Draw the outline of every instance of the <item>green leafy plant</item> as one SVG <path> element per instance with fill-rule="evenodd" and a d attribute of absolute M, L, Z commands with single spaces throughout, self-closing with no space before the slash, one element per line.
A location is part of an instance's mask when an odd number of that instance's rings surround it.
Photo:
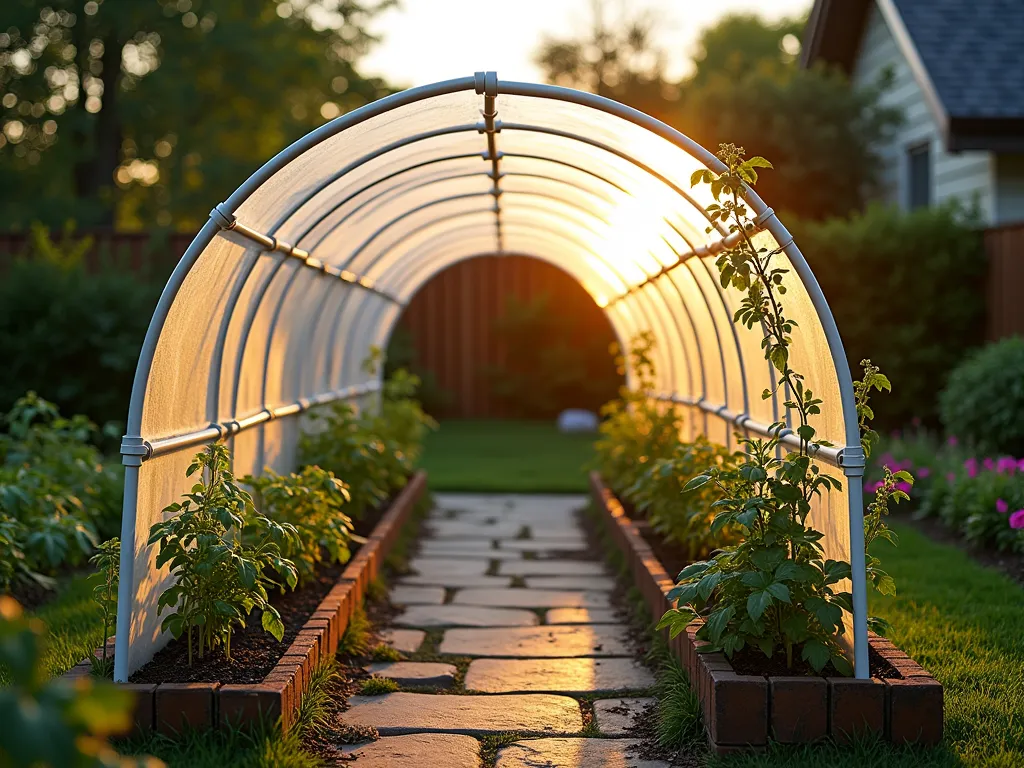
<path fill-rule="evenodd" d="M 415 395 L 420 383 L 418 377 L 399 369 L 386 381 L 378 407 L 371 406 L 359 411 L 348 401 L 333 402 L 323 413 L 312 412 L 313 429 L 303 435 L 300 441 L 300 464 L 325 467 L 346 483 L 350 493 L 349 516 L 359 520 L 367 511 L 381 504 L 393 493 L 403 487 L 417 465 L 426 431 L 436 428 L 436 422 L 424 412 Z M 380 351 L 374 348 L 362 367 L 370 374 L 375 373 L 380 357 Z"/>
<path fill-rule="evenodd" d="M 19 604 L 10 597 L 0 595 L 0 665 L 10 672 L 9 684 L 0 688 L 0 718 L 5 726 L 0 731 L 0 766 L 60 766 L 70 768 L 96 768 L 138 766 L 157 768 L 164 764 L 151 758 L 125 758 L 117 755 L 107 738 L 125 733 L 131 726 L 131 694 L 105 682 L 84 677 L 70 681 L 60 678 L 49 680 L 44 663 L 46 629 L 38 619 L 25 619 Z"/>
<path fill-rule="evenodd" d="M 613 347 L 619 372 L 624 375 L 628 356 L 634 387 L 621 387 L 619 399 L 610 402 L 601 409 L 604 419 L 599 428 L 600 436 L 595 444 L 596 464 L 605 479 L 615 491 L 624 494 L 636 485 L 650 465 L 657 460 L 671 456 L 678 443 L 682 423 L 678 408 L 655 400 L 656 366 L 653 357 L 656 342 L 653 333 L 645 331 L 632 338 L 627 354 L 618 354 L 617 348 Z"/>
<path fill-rule="evenodd" d="M 692 442 L 678 442 L 670 456 L 656 459 L 646 463 L 647 468 L 636 482 L 624 491 L 624 495 L 645 514 L 653 529 L 669 541 L 681 545 L 688 562 L 706 556 L 715 548 L 735 539 L 735 531 L 729 528 L 712 530 L 714 488 L 706 485 L 683 495 L 683 488 L 694 478 L 713 466 L 723 466 L 735 460 L 730 451 L 721 446 L 712 443 L 702 434 Z"/>
<path fill-rule="evenodd" d="M 95 554 L 90 558 L 90 562 L 96 567 L 97 571 L 93 576 L 93 598 L 100 610 L 103 626 L 103 640 L 101 656 L 97 658 L 94 654 L 90 657 L 93 667 L 93 673 L 99 677 L 112 677 L 113 667 L 113 658 L 107 655 L 107 642 L 116 617 L 120 556 L 120 539 L 114 538 L 99 545 Z"/>
<path fill-rule="evenodd" d="M 236 482 L 230 470 L 230 456 L 224 445 L 214 444 L 195 456 L 187 471 L 189 477 L 199 472 L 202 478 L 181 501 L 170 505 L 163 511 L 170 518 L 151 527 L 149 545 L 159 544 L 156 567 L 168 565 L 176 582 L 162 593 L 158 601 L 158 610 L 171 612 L 163 619 L 162 628 L 177 638 L 186 636 L 190 666 L 193 658 L 193 633 L 195 629 L 198 657 L 220 644 L 227 659 L 231 660 L 231 636 L 234 625 L 243 626 L 252 609 L 260 609 L 262 627 L 280 641 L 283 637 L 284 626 L 279 613 L 269 602 L 268 588 L 297 585 L 297 566 L 281 554 L 281 546 L 295 546 L 296 530 L 291 524 L 274 522 L 265 516 L 249 512 L 253 500 Z M 245 542 L 246 519 L 261 532 L 254 542 Z"/>
<path fill-rule="evenodd" d="M 0 434 L 0 548 L 5 554 L 0 571 L 0 586 L 7 588 L 15 581 L 33 580 L 45 586 L 53 584 L 47 577 L 65 565 L 78 566 L 89 557 L 101 536 L 116 529 L 120 505 L 122 474 L 119 465 L 107 465 L 93 443 L 96 427 L 82 416 L 63 419 L 54 405 L 30 392 L 18 400 L 10 411 L 1 418 L 3 430 Z"/>
<path fill-rule="evenodd" d="M 353 534 L 353 522 L 345 513 L 350 497 L 347 487 L 329 471 L 313 466 L 307 466 L 298 472 L 283 476 L 268 470 L 259 478 L 248 476 L 241 480 L 253 489 L 257 508 L 262 514 L 253 515 L 246 528 L 247 539 L 258 542 L 269 533 L 263 521 L 291 525 L 297 534 L 292 537 L 285 537 L 280 544 L 281 555 L 295 564 L 300 583 L 309 582 L 323 562 L 346 563 L 351 556 L 350 545 Z"/>
<path fill-rule="evenodd" d="M 706 208 L 712 223 L 720 221 L 741 238 L 735 247 L 725 250 L 716 260 L 722 288 L 730 286 L 745 293 L 733 320 L 749 329 L 760 329 L 765 357 L 776 374 L 775 386 L 761 393 L 764 400 L 783 392 L 785 406 L 796 418 L 797 450 L 780 455 L 786 447 L 780 437 L 739 439 L 745 452 L 736 454 L 734 463 L 712 467 L 686 484 L 688 492 L 712 485 L 721 497 L 711 505 L 718 511 L 711 525 L 712 533 L 731 526 L 740 532 L 740 542 L 724 548 L 710 560 L 687 565 L 679 575 L 679 584 L 669 594 L 681 607 L 667 612 L 658 625 L 677 635 L 697 615 L 706 618 L 697 635 L 708 642 L 707 650 L 721 650 L 730 656 L 749 646 L 760 649 L 768 658 L 781 651 L 792 668 L 796 652 L 817 672 L 830 663 L 843 675 L 853 672 L 838 640 L 844 632 L 843 611 L 852 611 L 852 597 L 841 585 L 852 576 L 849 564 L 824 557 L 820 534 L 807 522 L 814 500 L 841 487 L 840 481 L 819 469 L 812 456 L 821 444 L 810 421 L 821 412 L 822 400 L 804 385 L 804 377 L 790 365 L 790 347 L 796 323 L 786 315 L 782 299 L 786 270 L 772 260 L 782 251 L 755 246 L 751 238 L 748 212 L 742 190 L 756 183 L 759 169 L 772 167 L 763 157 L 744 158 L 743 149 L 724 143 L 717 155 L 727 168 L 721 175 L 704 169 L 693 173 L 692 184 L 708 183 L 715 201 Z M 870 413 L 866 394 L 889 383 L 870 365 L 858 389 L 858 411 L 864 425 Z M 882 506 L 867 515 L 872 537 L 884 535 Z M 878 571 L 879 582 L 888 589 L 891 579 Z M 771 426 L 776 435 L 786 423 L 780 422 Z"/>
<path fill-rule="evenodd" d="M 1024 338 L 1012 337 L 990 344 L 966 357 L 951 373 L 939 400 L 941 420 L 946 431 L 983 455 L 1009 454 L 1015 456 L 1024 456 L 1024 378 Z"/>

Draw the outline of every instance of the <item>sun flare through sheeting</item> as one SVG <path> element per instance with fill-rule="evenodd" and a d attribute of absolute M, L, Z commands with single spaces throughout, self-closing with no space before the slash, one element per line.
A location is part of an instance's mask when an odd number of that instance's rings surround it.
<path fill-rule="evenodd" d="M 464 259 L 524 255 L 549 262 L 575 278 L 605 311 L 621 343 L 648 329 L 655 334 L 659 398 L 685 410 L 684 439 L 702 434 L 732 446 L 735 432 L 766 436 L 770 424 L 791 421 L 780 396 L 762 400 L 761 391 L 775 388 L 775 377 L 760 348 L 760 333 L 736 327 L 731 319 L 741 297 L 720 287 L 713 258 L 733 240 L 704 215 L 711 196 L 706 186 L 690 187 L 690 174 L 699 169 L 723 170 L 715 156 L 657 120 L 606 98 L 552 86 L 500 81 L 490 72 L 400 92 L 332 121 L 283 150 L 216 208 L 170 277 L 149 327 L 137 369 L 122 452 L 126 470 L 115 678 L 123 681 L 167 641 L 155 605 L 169 578 L 146 543 L 149 527 L 162 517 L 161 510 L 190 488 L 184 472 L 198 447 L 221 438 L 231 441 L 237 474 L 293 470 L 304 412 L 343 397 L 359 402 L 374 395 L 381 380 L 361 367 L 372 346 L 384 348 L 405 304 L 430 277 Z M 844 484 L 815 505 L 810 522 L 823 533 L 826 556 L 852 562 L 854 613 L 846 618 L 858 677 L 868 676 L 861 474 L 863 467 L 850 372 L 829 307 L 799 250 L 772 210 L 750 191 L 746 199 L 755 219 L 755 243 L 784 248 L 776 264 L 790 270 L 784 279 L 786 315 L 799 323 L 790 360 L 826 406 L 814 423 L 819 438 L 837 447 L 818 450 L 819 464 Z"/>

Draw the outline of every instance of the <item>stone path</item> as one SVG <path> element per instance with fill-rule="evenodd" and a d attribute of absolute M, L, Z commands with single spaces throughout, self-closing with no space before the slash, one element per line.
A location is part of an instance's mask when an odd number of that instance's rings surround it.
<path fill-rule="evenodd" d="M 650 671 L 635 660 L 627 633 L 610 601 L 614 583 L 598 552 L 591 552 L 574 513 L 587 502 L 583 496 L 497 496 L 442 495 L 424 528 L 418 556 L 410 561 L 411 573 L 392 585 L 391 600 L 400 610 L 384 639 L 404 655 L 403 661 L 370 665 L 371 673 L 398 681 L 401 691 L 377 696 L 353 696 L 342 719 L 350 725 L 375 727 L 382 736 L 377 742 L 344 748 L 362 768 L 475 767 L 481 765 L 481 741 L 502 735 L 496 766 L 504 768 L 668 768 L 668 762 L 639 758 L 636 743 L 629 738 L 633 713 L 643 711 L 653 700 L 643 696 L 655 681 Z"/>

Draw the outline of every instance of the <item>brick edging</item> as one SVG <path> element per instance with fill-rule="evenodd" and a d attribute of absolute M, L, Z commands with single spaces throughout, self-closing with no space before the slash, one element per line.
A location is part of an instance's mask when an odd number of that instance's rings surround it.
<path fill-rule="evenodd" d="M 402 528 L 426 489 L 426 472 L 420 471 L 413 475 L 378 522 L 364 544 L 347 564 L 337 582 L 319 604 L 275 666 L 259 684 L 184 683 L 138 684 L 120 682 L 116 687 L 134 694 L 132 733 L 143 734 L 155 730 L 169 735 L 185 728 L 246 727 L 266 718 L 281 720 L 283 730 L 288 730 L 293 723 L 295 712 L 320 660 L 332 657 L 356 608 L 363 602 L 368 586 L 376 578 L 387 555 L 395 545 Z M 65 679 L 88 677 L 92 671 L 87 658 L 64 674 Z M 113 653 L 114 639 L 108 639 L 108 655 Z"/>
<path fill-rule="evenodd" d="M 698 619 L 672 640 L 664 629 L 663 633 L 672 654 L 681 662 L 701 703 L 710 748 L 719 753 L 764 748 L 770 739 L 782 743 L 812 742 L 830 736 L 839 743 L 846 743 L 857 733 L 873 733 L 897 745 L 912 742 L 924 745 L 937 745 L 943 736 L 943 688 L 927 671 L 888 640 L 871 634 L 870 643 L 873 649 L 901 673 L 902 680 L 804 677 L 761 677 L 737 674 L 723 653 L 698 653 L 696 649 L 705 643 L 694 638 L 701 623 Z M 665 596 L 674 583 L 616 497 L 596 471 L 589 477 L 592 499 L 620 550 L 654 620 L 675 605 Z"/>

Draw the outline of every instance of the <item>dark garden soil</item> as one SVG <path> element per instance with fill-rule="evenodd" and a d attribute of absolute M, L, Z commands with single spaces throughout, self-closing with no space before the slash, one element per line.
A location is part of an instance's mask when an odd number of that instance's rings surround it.
<path fill-rule="evenodd" d="M 185 636 L 172 641 L 149 662 L 130 677 L 131 683 L 194 682 L 218 682 L 226 684 L 260 683 L 272 669 L 332 587 L 336 584 L 344 569 L 344 565 L 332 564 L 320 568 L 314 581 L 294 591 L 272 595 L 270 603 L 280 612 L 285 628 L 283 639 L 279 642 L 261 627 L 261 611 L 253 610 L 244 628 L 233 631 L 231 641 L 232 660 L 227 660 L 221 647 L 205 653 L 202 659 L 197 658 L 194 639 L 192 667 L 188 666 L 188 648 Z M 370 534 L 391 503 L 390 499 L 354 523 L 356 533 L 364 537 Z M 352 550 L 353 557 L 359 548 L 355 543 Z"/>
<path fill-rule="evenodd" d="M 130 677 L 130 682 L 137 683 L 188 682 L 259 683 L 267 676 L 305 623 L 340 577 L 345 566 L 335 564 L 321 569 L 313 582 L 294 591 L 271 596 L 271 604 L 280 612 L 285 628 L 283 640 L 279 642 L 261 627 L 261 612 L 255 610 L 247 620 L 246 627 L 233 631 L 231 641 L 232 660 L 227 660 L 221 647 L 206 653 L 202 659 L 195 658 L 196 644 L 193 638 L 193 664 L 188 666 L 188 649 L 185 636 L 172 641 L 147 664 Z"/>
<path fill-rule="evenodd" d="M 951 530 L 937 518 L 916 518 L 909 514 L 893 515 L 893 519 L 915 528 L 936 542 L 952 545 L 963 551 L 980 564 L 1003 572 L 1019 585 L 1024 587 L 1024 554 L 1003 552 L 990 548 L 972 545 L 964 540 L 961 535 Z"/>
<path fill-rule="evenodd" d="M 820 672 L 816 672 L 807 662 L 799 658 L 799 651 L 794 651 L 793 668 L 787 668 L 784 656 L 777 654 L 770 659 L 765 657 L 759 649 L 747 647 L 732 656 L 729 660 L 733 668 L 738 674 L 756 676 L 808 676 L 839 677 L 843 676 L 829 663 Z M 882 679 L 902 679 L 901 673 L 884 658 L 877 653 L 874 648 L 869 647 L 869 662 L 871 677 Z"/>
<path fill-rule="evenodd" d="M 639 510 L 630 502 L 625 500 L 616 494 L 628 518 L 633 521 L 641 535 L 650 546 L 670 578 L 675 579 L 676 575 L 687 565 L 691 562 L 685 549 L 681 546 L 675 543 L 667 541 L 650 526 L 643 511 Z"/>
<path fill-rule="evenodd" d="M 676 750 L 660 746 L 658 740 L 659 707 L 657 703 L 653 703 L 641 711 L 634 713 L 628 732 L 628 737 L 637 740 L 635 746 L 629 749 L 628 755 L 645 761 L 668 761 L 673 768 L 703 768 L 706 764 L 702 745 L 698 743 L 686 745 Z M 624 708 L 612 708 L 612 713 L 625 714 L 629 711 Z"/>

